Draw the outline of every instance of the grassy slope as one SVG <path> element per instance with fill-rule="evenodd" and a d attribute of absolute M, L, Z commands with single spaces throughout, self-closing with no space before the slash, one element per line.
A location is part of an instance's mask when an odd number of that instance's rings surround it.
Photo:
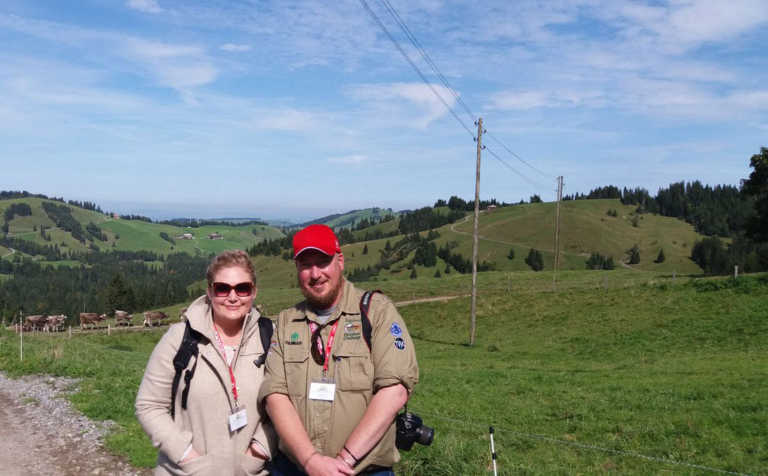
<path fill-rule="evenodd" d="M 381 208 L 366 208 L 368 209 L 355 210 L 335 216 L 331 215 L 314 220 L 315 223 L 322 223 L 334 228 L 345 227 L 349 227 L 353 226 L 363 219 L 369 219 L 374 218 L 378 219 L 384 216 L 390 215 L 394 215 L 397 213 L 387 209 Z"/>
<path fill-rule="evenodd" d="M 696 240 L 701 238 L 690 225 L 676 219 L 652 215 L 640 215 L 638 228 L 631 225 L 631 217 L 635 207 L 622 205 L 618 200 L 584 200 L 563 202 L 561 206 L 561 269 L 583 270 L 590 253 L 598 252 L 606 256 L 613 256 L 617 266 L 626 258 L 625 251 L 637 243 L 640 249 L 641 263 L 631 267 L 637 270 L 659 271 L 682 274 L 702 272 L 689 258 L 691 248 Z M 554 203 L 511 206 L 480 214 L 479 260 L 493 262 L 499 271 L 525 271 L 530 269 L 524 260 L 531 248 L 536 248 L 543 253 L 545 269 L 553 269 L 553 239 Z M 392 245 L 402 236 L 344 245 L 347 270 L 374 265 L 379 261 L 380 252 L 388 240 Z M 457 242 L 458 246 L 452 251 L 470 259 L 472 255 L 472 240 L 473 218 L 470 213 L 464 220 L 439 228 L 440 237 L 435 241 L 438 247 L 450 242 Z M 379 279 L 408 279 L 410 272 L 402 262 L 380 273 Z M 417 266 L 418 276 L 432 276 L 436 269 L 444 272 L 445 264 L 439 258 L 437 267 L 426 269 Z M 667 259 L 659 264 L 653 262 L 662 247 Z M 376 226 L 387 230 L 396 229 L 396 221 Z M 605 213 L 610 209 L 618 210 L 619 216 L 614 218 Z M 515 257 L 512 261 L 507 258 L 510 248 L 514 249 Z M 367 245 L 368 253 L 364 255 L 363 250 Z M 356 233 L 362 237 L 365 230 Z"/>
<path fill-rule="evenodd" d="M 89 222 L 95 223 L 108 235 L 107 242 L 95 241 L 96 245 L 104 251 L 111 249 L 136 251 L 141 250 L 149 250 L 165 254 L 178 251 L 182 251 L 192 254 L 199 252 L 204 254 L 215 253 L 228 249 L 238 248 L 244 249 L 264 239 L 272 239 L 284 236 L 278 229 L 269 226 L 255 225 L 246 227 L 226 226 L 188 228 L 130 220 L 113 219 L 100 213 L 69 206 L 73 217 L 81 223 L 84 229 Z M 40 205 L 44 200 L 37 198 L 26 198 L 0 201 L 0 214 L 12 203 L 28 203 L 32 209 L 32 215 L 27 217 L 16 217 L 9 223 L 11 236 L 30 240 L 40 244 L 65 244 L 67 249 L 85 251 L 87 247 L 74 239 L 68 232 L 55 228 L 46 231 L 52 238 L 50 242 L 44 241 L 33 227 L 43 225 L 50 228 L 54 225 Z M 182 240 L 174 238 L 186 232 L 196 235 L 194 240 Z M 160 232 L 165 232 L 176 241 L 175 246 L 159 237 Z M 224 236 L 224 240 L 209 240 L 208 235 L 216 231 Z M 251 229 L 257 229 L 258 235 L 252 233 Z"/>
<path fill-rule="evenodd" d="M 700 284 L 651 272 L 620 270 L 609 272 L 563 272 L 557 293 L 551 292 L 551 273 L 481 273 L 476 346 L 467 348 L 469 298 L 400 308 L 416 344 L 422 376 L 409 408 L 425 417 L 425 423 L 436 428 L 436 441 L 430 448 L 416 446 L 398 467 L 398 474 L 486 474 L 489 465 L 487 427 L 494 424 L 500 468 L 504 474 L 591 474 L 610 471 L 626 474 L 660 473 L 699 474 L 694 468 L 638 458 L 632 453 L 745 473 L 768 472 L 768 449 L 763 433 L 768 423 L 768 385 L 768 357 L 764 351 L 768 343 L 768 282 L 752 277 L 741 279 L 738 287 L 708 290 L 710 283 L 730 283 L 725 280 L 697 280 Z M 18 339 L 12 334 L 0 334 L 0 368 L 14 375 L 42 372 L 82 377 L 81 392 L 71 398 L 91 418 L 113 419 L 124 429 L 109 438 L 110 447 L 131 457 L 135 464 L 152 465 L 155 453 L 133 416 L 133 401 L 148 355 L 163 329 L 148 332 L 82 336 L 30 337 L 25 340 L 25 361 L 18 362 Z M 396 300 L 433 294 L 463 294 L 468 290 L 469 276 L 452 275 L 442 279 L 401 280 L 365 285 L 381 287 Z M 299 298 L 296 288 L 263 288 L 259 301 L 277 309 Z"/>

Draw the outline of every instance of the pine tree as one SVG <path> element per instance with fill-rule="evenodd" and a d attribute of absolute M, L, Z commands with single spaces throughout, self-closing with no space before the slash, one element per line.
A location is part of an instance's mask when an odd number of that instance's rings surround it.
<path fill-rule="evenodd" d="M 436 278 L 441 278 L 441 273 L 439 269 L 436 269 L 434 276 Z"/>
<path fill-rule="evenodd" d="M 655 263 L 661 263 L 665 261 L 665 257 L 664 253 L 663 248 L 661 248 L 657 257 L 655 261 Z"/>
<path fill-rule="evenodd" d="M 450 265 L 448 264 L 447 263 L 444 271 L 445 274 L 449 274 L 451 271 Z"/>
<path fill-rule="evenodd" d="M 640 261 L 640 257 L 639 248 L 637 244 L 636 244 L 626 252 L 628 256 L 628 264 L 638 264 Z"/>
<path fill-rule="evenodd" d="M 409 277 L 411 278 L 409 279 L 416 279 L 417 277 L 417 272 L 415 267 L 413 267 L 412 271 Z"/>
<path fill-rule="evenodd" d="M 367 255 L 368 253 L 368 248 L 367 244 L 365 244 L 362 252 L 363 255 Z"/>
<path fill-rule="evenodd" d="M 507 257 L 509 260 L 513 260 L 515 256 L 515 253 L 513 248 L 510 248 L 510 250 L 507 256 Z"/>

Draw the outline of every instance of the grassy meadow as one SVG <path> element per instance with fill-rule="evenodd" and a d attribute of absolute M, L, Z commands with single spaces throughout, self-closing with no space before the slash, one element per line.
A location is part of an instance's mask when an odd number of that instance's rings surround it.
<path fill-rule="evenodd" d="M 454 273 L 438 279 L 430 277 L 362 283 L 363 287 L 382 289 L 396 301 L 444 295 L 460 296 L 449 301 L 414 304 L 399 308 L 416 344 L 422 378 L 408 406 L 437 431 L 432 447 L 413 446 L 396 469 L 403 475 L 446 474 L 490 474 L 488 426 L 494 426 L 500 474 L 705 474 L 713 471 L 768 475 L 768 352 L 768 276 L 745 276 L 734 279 L 695 279 L 657 272 L 620 269 L 608 272 L 568 271 L 560 273 L 554 291 L 551 272 L 492 272 L 479 274 L 476 344 L 468 347 L 471 277 Z M 25 336 L 23 361 L 19 362 L 18 336 L 5 330 L 0 335 L 0 369 L 13 376 L 31 373 L 48 373 L 82 378 L 80 392 L 70 398 L 90 418 L 115 420 L 121 428 L 109 436 L 107 445 L 139 466 L 152 466 L 156 454 L 133 416 L 133 401 L 149 354 L 164 329 L 91 335 Z M 272 313 L 300 298 L 296 287 L 272 285 L 265 275 L 258 299 Z M 279 280 L 290 279 L 288 270 Z"/>
<path fill-rule="evenodd" d="M 103 251 L 115 250 L 128 251 L 151 250 L 160 254 L 179 252 L 207 255 L 229 249 L 245 249 L 265 239 L 273 239 L 285 236 L 279 229 L 264 225 L 235 226 L 231 225 L 215 226 L 205 226 L 194 228 L 133 220 L 115 219 L 104 214 L 69 205 L 72 215 L 83 227 L 92 222 L 98 226 L 107 237 L 106 241 L 95 240 L 95 244 Z M 25 239 L 41 245 L 58 244 L 63 250 L 87 251 L 88 243 L 84 244 L 73 238 L 70 233 L 56 227 L 42 207 L 42 202 L 51 201 L 32 197 L 0 201 L 0 214 L 13 203 L 26 203 L 31 207 L 32 216 L 15 216 L 9 223 L 9 237 Z M 45 241 L 38 231 L 41 225 L 45 226 L 46 234 L 50 235 L 50 241 Z M 207 235 L 218 232 L 224 239 L 210 240 Z M 191 233 L 194 238 L 190 240 L 178 239 L 184 233 Z M 175 241 L 172 243 L 161 238 L 160 233 L 165 233 Z M 4 247 L 0 252 L 0 257 L 8 254 Z M 59 201 L 54 204 L 63 205 Z"/>

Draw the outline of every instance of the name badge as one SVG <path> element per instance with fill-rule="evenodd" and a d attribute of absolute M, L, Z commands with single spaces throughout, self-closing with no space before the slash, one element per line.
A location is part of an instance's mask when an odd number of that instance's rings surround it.
<path fill-rule="evenodd" d="M 309 399 L 314 400 L 333 401 L 335 396 L 335 383 L 331 381 L 314 381 L 310 383 L 309 395 Z"/>
<path fill-rule="evenodd" d="M 246 409 L 242 408 L 232 413 L 229 417 L 229 427 L 231 432 L 234 432 L 247 425 L 247 418 Z"/>

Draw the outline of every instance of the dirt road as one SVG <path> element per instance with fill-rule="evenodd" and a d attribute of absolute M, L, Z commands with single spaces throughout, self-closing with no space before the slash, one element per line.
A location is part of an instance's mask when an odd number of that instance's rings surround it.
<path fill-rule="evenodd" d="M 0 474 L 4 476 L 19 476 L 47 474 L 54 475 L 123 475 L 128 476 L 149 475 L 150 471 L 131 467 L 126 461 L 107 452 L 102 445 L 103 439 L 111 424 L 95 424 L 73 409 L 65 395 L 76 388 L 75 380 L 42 376 L 24 377 L 20 379 L 9 379 L 0 373 L 0 426 L 2 434 L 0 441 Z"/>

